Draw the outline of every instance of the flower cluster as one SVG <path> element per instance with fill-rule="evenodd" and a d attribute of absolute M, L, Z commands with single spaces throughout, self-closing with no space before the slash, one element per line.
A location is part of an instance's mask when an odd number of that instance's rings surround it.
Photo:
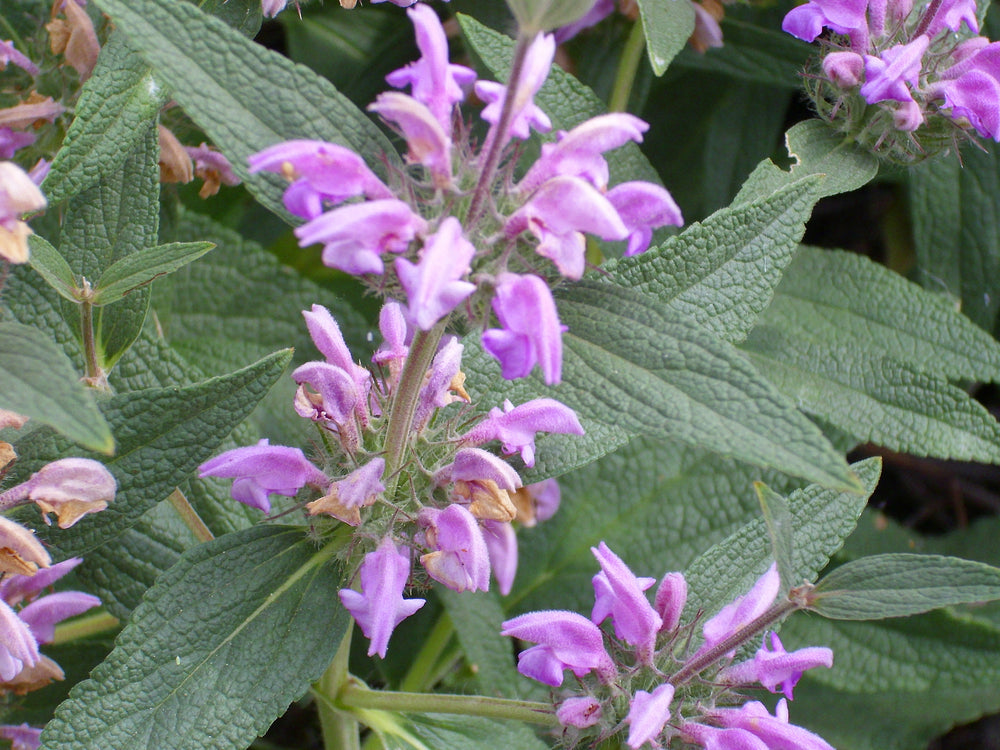
<path fill-rule="evenodd" d="M 533 466 L 536 432 L 583 434 L 573 411 L 551 399 L 537 399 L 515 406 L 507 401 L 464 431 L 459 428 L 468 415 L 445 406 L 469 400 L 461 367 L 462 344 L 450 337 L 436 350 L 427 371 L 421 374 L 407 440 L 412 457 L 390 469 L 387 465 L 387 420 L 394 407 L 414 334 L 397 302 L 387 302 L 379 316 L 383 342 L 373 357 L 374 372 L 355 362 L 331 313 L 319 304 L 304 313 L 308 329 L 324 360 L 304 363 L 291 374 L 298 386 L 293 404 L 298 414 L 316 424 L 328 449 L 321 470 L 298 448 L 270 445 L 267 440 L 223 453 L 200 466 L 200 476 L 233 478 L 232 498 L 269 514 L 272 495 L 294 496 L 308 486 L 317 498 L 304 505 L 314 522 L 329 517 L 357 528 L 359 540 L 369 540 L 376 548 L 360 563 L 360 592 L 345 589 L 340 596 L 372 643 L 370 652 L 384 656 L 390 634 L 400 620 L 417 610 L 419 600 L 403 600 L 402 593 L 410 581 L 410 556 L 416 552 L 427 576 L 457 591 L 489 589 L 491 568 L 502 593 L 509 593 L 517 567 L 517 543 L 512 522 L 531 525 L 552 515 L 558 503 L 558 490 L 551 481 L 525 488 L 516 470 L 505 460 L 479 447 L 497 441 L 503 454 L 519 454 L 526 466 Z"/>
<path fill-rule="evenodd" d="M 904 163 L 914 161 L 978 136 L 1000 140 L 1000 45 L 980 35 L 975 0 L 848 0 L 811 0 L 786 14 L 783 30 L 809 43 L 821 37 L 823 54 L 817 68 L 807 76 L 807 84 L 821 116 L 883 157 Z"/>
<path fill-rule="evenodd" d="M 535 644 L 518 654 L 518 669 L 524 675 L 558 689 L 568 668 L 578 680 L 574 693 L 561 695 L 556 713 L 570 743 L 600 741 L 628 726 L 627 745 L 634 750 L 647 746 L 658 748 L 676 739 L 712 750 L 781 750 L 794 747 L 803 750 L 833 750 L 825 741 L 804 729 L 788 723 L 787 704 L 802 673 L 811 667 L 832 667 L 832 651 L 815 646 L 787 653 L 776 633 L 771 633 L 753 657 L 733 664 L 737 649 L 780 617 L 773 608 L 781 586 L 775 564 L 766 571 L 747 594 L 730 603 L 703 624 L 701 646 L 688 655 L 694 624 L 680 625 L 687 596 L 687 583 L 681 573 L 668 573 L 660 581 L 652 605 L 644 592 L 656 583 L 655 579 L 638 577 L 603 542 L 592 550 L 602 570 L 593 579 L 595 602 L 590 618 L 569 611 L 545 611 L 523 614 L 504 623 L 502 634 Z M 759 702 L 745 702 L 738 692 L 757 685 L 784 695 L 773 715 Z M 610 631 L 601 625 L 610 618 Z"/>

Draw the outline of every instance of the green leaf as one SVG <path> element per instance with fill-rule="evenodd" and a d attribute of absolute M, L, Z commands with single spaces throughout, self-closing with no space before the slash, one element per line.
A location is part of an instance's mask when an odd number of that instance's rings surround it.
<path fill-rule="evenodd" d="M 276 174 L 248 174 L 246 160 L 252 154 L 278 142 L 298 138 L 326 140 L 343 144 L 365 157 L 377 172 L 381 170 L 381 156 L 395 157 L 395 150 L 378 128 L 362 112 L 327 81 L 311 71 L 253 43 L 218 19 L 206 15 L 193 5 L 167 0 L 99 0 L 99 4 L 112 18 L 153 68 L 158 79 L 170 87 L 176 100 L 228 158 L 253 195 L 277 214 L 288 217 L 281 199 L 287 183 Z"/>
<path fill-rule="evenodd" d="M 254 408 L 285 369 L 291 357 L 291 351 L 279 351 L 239 371 L 189 386 L 151 389 L 120 394 L 101 405 L 116 438 L 118 451 L 114 458 L 104 463 L 119 481 L 116 499 L 105 511 L 86 517 L 70 529 L 42 533 L 43 537 L 57 549 L 60 557 L 76 555 L 105 544 L 135 524 L 144 513 L 171 493 Z M 48 461 L 64 456 L 68 447 L 63 442 L 36 431 L 18 443 L 19 453 L 18 471 L 24 473 L 35 470 Z"/>
<path fill-rule="evenodd" d="M 991 382 L 1000 379 L 1000 345 L 939 295 L 934 295 L 887 269 L 857 254 L 803 247 L 790 265 L 776 291 L 772 305 L 760 316 L 760 322 L 833 346 L 876 352 L 920 370 L 951 379 L 972 379 Z"/>
<path fill-rule="evenodd" d="M 662 306 L 658 300 L 610 284 L 582 282 L 556 294 L 561 321 L 570 328 L 564 336 L 564 363 L 559 399 L 581 414 L 619 427 L 632 433 L 672 438 L 830 486 L 844 488 L 855 487 L 842 456 L 833 449 L 813 424 L 756 372 L 738 352 L 677 312 Z"/>
<path fill-rule="evenodd" d="M 754 485 L 763 514 L 771 546 L 772 555 L 777 565 L 783 592 L 799 584 L 794 575 L 794 521 L 785 498 L 762 483 L 757 481 Z"/>
<path fill-rule="evenodd" d="M 854 528 L 868 498 L 874 490 L 881 472 L 881 459 L 871 459 L 851 465 L 864 489 L 862 493 L 844 493 L 813 485 L 792 493 L 787 500 L 793 523 L 793 574 L 796 581 L 813 580 Z M 713 614 L 730 602 L 749 591 L 757 577 L 768 567 L 772 553 L 764 519 L 758 519 L 746 525 L 699 557 L 685 572 L 690 592 L 687 611 L 691 613 L 701 610 Z"/>
<path fill-rule="evenodd" d="M 349 622 L 337 596 L 343 574 L 331 559 L 335 551 L 331 545 L 319 551 L 300 528 L 261 526 L 224 536 L 189 551 L 148 593 L 117 641 L 115 649 L 86 682 L 78 684 L 43 732 L 43 748 L 70 750 L 127 747 L 137 750 L 196 750 L 244 748 L 316 680 L 330 662 Z"/>
<path fill-rule="evenodd" d="M 810 120 L 797 124 L 787 131 L 785 141 L 788 154 L 793 161 L 789 170 L 778 167 L 772 160 L 763 160 L 748 178 L 734 200 L 734 204 L 749 202 L 772 194 L 784 186 L 814 174 L 823 174 L 826 178 L 822 183 L 820 197 L 826 197 L 857 189 L 874 179 L 878 171 L 878 160 L 868 151 L 860 148 L 819 120 Z"/>
<path fill-rule="evenodd" d="M 36 234 L 32 234 L 28 239 L 30 252 L 29 263 L 60 296 L 74 303 L 79 302 L 74 292 L 77 288 L 77 282 L 71 269 L 62 254 L 43 238 Z"/>
<path fill-rule="evenodd" d="M 72 441 L 92 450 L 110 454 L 114 449 L 114 441 L 109 426 L 95 404 L 92 392 L 84 388 L 73 365 L 61 349 L 38 329 L 16 323 L 0 323 L 0 408 L 15 412 L 53 427 Z"/>
<path fill-rule="evenodd" d="M 908 173 L 909 201 L 913 240 L 918 266 L 915 278 L 925 288 L 944 297 L 942 303 L 952 302 L 976 324 L 987 330 L 994 329 L 1000 305 L 1000 296 L 992 282 L 1000 273 L 1000 156 L 994 150 L 982 151 L 972 148 L 963 152 L 961 162 L 956 158 L 931 159 Z"/>
<path fill-rule="evenodd" d="M 136 289 L 152 282 L 155 278 L 172 273 L 187 264 L 206 254 L 214 245 L 210 242 L 191 242 L 189 243 L 171 243 L 141 250 L 124 257 L 113 264 L 102 274 L 96 286 L 92 302 L 95 306 L 104 305 L 117 301 Z"/>
<path fill-rule="evenodd" d="M 649 59 L 654 72 L 658 76 L 662 76 L 677 53 L 684 48 L 695 27 L 695 13 L 692 4 L 675 0 L 639 0 L 638 4 L 646 40 Z"/>
<path fill-rule="evenodd" d="M 550 117 L 553 126 L 552 133 L 546 140 L 555 140 L 557 130 L 569 130 L 588 119 L 606 111 L 606 106 L 588 87 L 557 66 L 553 66 L 545 82 L 534 98 L 535 103 Z M 509 72 L 513 57 L 514 41 L 505 35 L 488 28 L 471 17 L 459 14 L 458 18 L 464 35 L 473 50 L 483 61 L 495 77 L 503 81 Z M 644 180 L 662 184 L 658 174 L 634 142 L 605 155 L 609 165 L 611 184 L 628 180 Z"/>
<path fill-rule="evenodd" d="M 745 338 L 758 316 L 768 305 L 785 268 L 792 260 L 815 202 L 819 196 L 822 177 L 810 176 L 778 189 L 766 197 L 719 211 L 643 255 L 610 262 L 605 267 L 617 283 L 654 297 L 674 311 L 692 318 L 721 340 L 736 342 Z"/>
<path fill-rule="evenodd" d="M 955 557 L 901 553 L 870 556 L 849 562 L 836 568 L 817 583 L 813 596 L 816 600 L 810 609 L 828 618 L 854 620 L 878 619 L 916 614 L 947 606 L 1000 599 L 1000 569 L 980 563 Z"/>
<path fill-rule="evenodd" d="M 126 160 L 145 135 L 149 126 L 169 97 L 153 78 L 151 68 L 128 46 L 121 32 L 115 32 L 103 47 L 92 76 L 84 83 L 74 112 L 75 117 L 44 181 L 42 187 L 51 205 L 80 193 L 121 169 Z"/>
<path fill-rule="evenodd" d="M 936 376 L 915 370 L 912 366 L 867 352 L 858 345 L 830 346 L 807 337 L 800 331 L 786 334 L 768 324 L 756 328 L 743 346 L 756 368 L 802 409 L 855 436 L 861 441 L 874 442 L 894 450 L 918 455 L 986 462 L 1000 462 L 1000 425 L 987 409 L 969 396 L 967 392 Z"/>

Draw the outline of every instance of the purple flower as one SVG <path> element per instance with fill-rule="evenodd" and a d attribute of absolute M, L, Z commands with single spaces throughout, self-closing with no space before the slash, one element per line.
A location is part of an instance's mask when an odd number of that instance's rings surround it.
<path fill-rule="evenodd" d="M 662 621 L 645 596 L 644 591 L 655 583 L 655 578 L 638 578 L 618 556 L 602 541 L 597 548 L 590 548 L 601 567 L 601 571 L 592 578 L 595 595 L 595 602 L 591 616 L 592 623 L 601 624 L 609 615 L 612 619 L 615 635 L 620 639 L 637 648 L 637 654 L 641 662 L 651 664 L 656 640 Z"/>
<path fill-rule="evenodd" d="M 683 574 L 678 572 L 672 572 L 664 575 L 656 592 L 654 600 L 654 606 L 662 620 L 660 632 L 673 632 L 678 626 L 687 598 L 687 584 Z"/>
<path fill-rule="evenodd" d="M 44 466 L 25 483 L 28 496 L 44 514 L 55 513 L 59 527 L 63 529 L 69 528 L 85 515 L 102 511 L 114 499 L 118 484 L 110 471 L 97 461 L 83 458 L 65 458 L 50 463 Z M 45 520 L 50 523 L 46 515 Z"/>
<path fill-rule="evenodd" d="M 963 22 L 967 25 L 968 29 L 974 33 L 979 33 L 979 27 L 975 0 L 944 0 L 937 8 L 933 17 L 928 23 L 924 32 L 932 40 L 938 33 L 946 28 L 954 32 L 959 32 Z"/>
<path fill-rule="evenodd" d="M 783 19 L 782 30 L 806 42 L 812 42 L 821 34 L 824 26 L 839 34 L 846 34 L 851 38 L 852 48 L 856 50 L 867 50 L 868 36 L 868 23 L 866 15 L 869 0 L 810 0 L 810 2 L 792 9 Z"/>
<path fill-rule="evenodd" d="M 501 595 L 506 596 L 510 593 L 516 573 L 518 564 L 518 546 L 516 532 L 510 523 L 493 520 L 483 520 L 482 525 L 482 532 L 488 551 L 490 564 Z"/>
<path fill-rule="evenodd" d="M 460 373 L 462 351 L 465 347 L 451 336 L 435 355 L 428 373 L 427 379 L 420 392 L 413 419 L 413 429 L 417 432 L 423 431 L 435 410 L 460 400 L 468 401 L 468 397 L 461 385 L 464 381 L 464 375 Z M 458 391 L 457 395 L 453 395 L 453 391 Z"/>
<path fill-rule="evenodd" d="M 648 741 L 655 748 L 661 747 L 656 739 L 663 729 L 671 715 L 669 708 L 674 696 L 674 686 L 669 683 L 664 683 L 654 689 L 652 693 L 642 690 L 637 690 L 632 699 L 629 712 L 625 720 L 630 726 L 627 743 L 632 750 L 637 750 Z"/>
<path fill-rule="evenodd" d="M 33 531 L 0 514 L 0 574 L 12 574 L 26 576 L 35 575 L 38 571 L 49 567 L 51 563 L 50 555 L 35 535 Z M 19 502 L 22 497 L 26 497 L 25 487 L 28 482 L 10 489 L 1 495 L 4 507 L 12 507 Z"/>
<path fill-rule="evenodd" d="M 528 229 L 539 241 L 536 252 L 552 260 L 562 275 L 577 281 L 583 274 L 585 263 L 585 231 L 608 240 L 623 240 L 630 234 L 614 206 L 596 188 L 581 178 L 565 176 L 551 179 L 544 183 L 521 208 L 509 217 L 503 229 L 509 239 Z"/>
<path fill-rule="evenodd" d="M 833 653 L 831 649 L 823 647 L 809 647 L 797 650 L 791 653 L 786 652 L 777 634 L 770 633 L 772 649 L 768 650 L 766 636 L 762 648 L 757 651 L 753 659 L 724 669 L 719 677 L 720 681 L 736 685 L 741 685 L 758 682 L 773 693 L 778 692 L 778 686 L 790 701 L 793 697 L 793 690 L 805 670 L 820 666 L 831 668 L 833 661 Z"/>
<path fill-rule="evenodd" d="M 690 44 L 696 51 L 703 52 L 710 48 L 720 48 L 724 46 L 723 32 L 719 23 L 719 19 L 700 2 L 692 0 L 691 4 L 695 18 L 694 29 L 690 38 Z M 721 19 L 721 8 L 719 8 L 719 16 Z"/>
<path fill-rule="evenodd" d="M 709 750 L 769 750 L 768 746 L 759 738 L 743 729 L 724 729 L 696 723 L 686 722 L 681 727 L 681 736 L 686 740 L 700 745 Z"/>
<path fill-rule="evenodd" d="M 379 318 L 379 327 L 382 338 L 382 343 L 372 358 L 372 362 L 389 369 L 391 385 L 395 383 L 401 370 L 409 351 L 408 343 L 411 337 L 401 305 L 393 300 L 389 300 L 382 307 Z"/>
<path fill-rule="evenodd" d="M 966 119 L 980 135 L 1000 140 L 1000 43 L 987 44 L 985 39 L 977 37 L 959 46 L 955 52 L 956 63 L 943 72 L 941 81 L 929 87 L 928 96 L 932 98 L 944 98 L 944 108 L 950 108 L 949 117 L 958 120 Z"/>
<path fill-rule="evenodd" d="M 420 561 L 431 577 L 455 591 L 486 591 L 489 587 L 490 563 L 489 553 L 477 519 L 463 506 L 453 503 L 444 510 L 425 508 L 419 514 L 419 524 L 424 527 L 427 543 L 434 551 L 421 556 Z"/>
<path fill-rule="evenodd" d="M 12 40 L 0 41 L 0 70 L 4 70 L 9 63 L 15 65 L 26 71 L 33 76 L 38 75 L 40 71 L 38 67 L 27 57 L 15 48 Z"/>
<path fill-rule="evenodd" d="M 628 246 L 624 254 L 627 257 L 643 253 L 647 250 L 651 241 L 653 228 L 669 225 L 678 226 L 683 225 L 683 219 L 679 208 L 668 191 L 661 187 L 652 183 L 640 181 L 620 183 L 605 194 L 608 200 L 618 212 L 629 233 Z"/>
<path fill-rule="evenodd" d="M 425 599 L 403 599 L 402 594 L 409 576 L 409 555 L 400 551 L 389 537 L 385 537 L 374 552 L 366 554 L 360 568 L 361 592 L 346 588 L 339 591 L 340 600 L 370 640 L 368 656 L 377 654 L 384 659 L 392 632 L 401 621 L 413 614 L 425 604 Z"/>
<path fill-rule="evenodd" d="M 477 445 L 496 439 L 501 440 L 503 453 L 510 454 L 519 451 L 526 466 L 534 467 L 535 433 L 542 432 L 583 435 L 584 431 L 572 409 L 552 399 L 534 399 L 515 407 L 506 399 L 503 410 L 493 407 L 485 419 L 460 438 L 463 443 Z"/>
<path fill-rule="evenodd" d="M 521 487 L 521 479 L 517 472 L 505 461 L 492 453 L 476 448 L 464 447 L 456 452 L 453 462 L 434 473 L 434 483 L 440 485 L 456 481 L 473 481 L 488 480 L 493 482 L 502 490 L 512 491 Z"/>
<path fill-rule="evenodd" d="M 364 409 L 364 401 L 362 393 L 358 391 L 357 385 L 342 368 L 322 362 L 309 362 L 294 370 L 291 377 L 300 386 L 296 394 L 294 405 L 299 416 L 320 422 L 333 422 L 345 443 L 345 447 L 352 451 L 356 446 L 359 438 L 352 417 L 359 408 Z M 305 389 L 307 384 L 312 392 Z"/>
<path fill-rule="evenodd" d="M 241 180 L 235 173 L 229 160 L 220 152 L 203 143 L 196 147 L 184 147 L 184 150 L 193 162 L 195 175 L 204 180 L 204 184 L 198 195 L 202 198 L 206 198 L 217 193 L 221 185 L 234 186 L 240 184 Z"/>
<path fill-rule="evenodd" d="M 549 610 L 524 614 L 502 623 L 501 635 L 539 644 L 518 654 L 518 669 L 523 675 L 554 687 L 562 685 L 564 669 L 570 669 L 579 678 L 595 669 L 603 683 L 613 680 L 616 673 L 614 663 L 604 648 L 602 631 L 588 619 L 574 612 Z"/>
<path fill-rule="evenodd" d="M 417 45 L 422 55 L 418 60 L 386 76 L 386 82 L 397 88 L 410 86 L 413 97 L 427 106 L 447 134 L 451 132 L 451 115 L 453 105 L 465 98 L 463 87 L 471 85 L 476 79 L 476 72 L 467 67 L 449 63 L 447 38 L 437 15 L 428 5 L 417 5 L 406 12 L 414 25 Z"/>
<path fill-rule="evenodd" d="M 518 191 L 525 194 L 529 193 L 554 176 L 572 176 L 584 179 L 603 191 L 609 182 L 608 165 L 602 154 L 607 151 L 618 148 L 630 141 L 640 142 L 649 125 L 639 118 L 627 113 L 611 113 L 590 118 L 568 132 L 562 131 L 558 134 L 556 142 L 543 144 L 540 157 L 532 166 L 518 185 Z"/>
<path fill-rule="evenodd" d="M 497 279 L 492 305 L 501 325 L 502 329 L 487 329 L 482 335 L 483 348 L 501 363 L 503 378 L 514 379 L 527 376 L 538 363 L 547 386 L 557 384 L 561 379 L 562 349 L 562 333 L 568 329 L 560 324 L 555 304 L 548 286 L 541 278 L 532 275 L 522 276 L 504 272 Z"/>
<path fill-rule="evenodd" d="M 560 45 L 576 36 L 581 31 L 595 25 L 612 13 L 615 8 L 615 0 L 596 0 L 590 10 L 575 22 L 565 25 L 554 30 L 553 35 L 556 43 Z"/>
<path fill-rule="evenodd" d="M 716 709 L 709 715 L 725 728 L 742 729 L 760 739 L 769 750 L 835 750 L 821 738 L 805 729 L 788 723 L 788 713 L 786 699 L 781 699 L 778 703 L 774 717 L 769 713 L 762 703 L 755 701 L 746 703 L 739 709 L 730 708 Z"/>
<path fill-rule="evenodd" d="M 377 457 L 337 481 L 333 482 L 328 495 L 306 505 L 310 514 L 328 513 L 352 525 L 357 525 L 360 521 L 358 509 L 373 504 L 377 498 L 385 489 L 382 479 L 385 468 L 384 458 Z"/>
<path fill-rule="evenodd" d="M 367 392 L 370 382 L 370 373 L 354 361 L 336 321 L 328 309 L 322 305 L 314 304 L 310 311 L 302 311 L 311 337 L 317 348 L 329 364 L 343 370 L 356 385 L 359 391 Z"/>
<path fill-rule="evenodd" d="M 407 158 L 410 163 L 421 163 L 432 173 L 435 186 L 445 188 L 450 186 L 452 178 L 451 154 L 452 142 L 450 137 L 427 106 L 411 96 L 396 92 L 384 92 L 367 108 L 398 127 L 405 139 L 409 148 Z"/>
<path fill-rule="evenodd" d="M 546 79 L 555 53 L 555 41 L 551 35 L 539 34 L 532 43 L 526 54 L 521 76 L 513 96 L 512 115 L 508 133 L 497 136 L 492 128 L 488 138 L 500 137 L 503 145 L 512 137 L 528 139 L 531 127 L 540 132 L 546 132 L 551 129 L 551 122 L 546 114 L 534 104 L 533 98 Z M 477 81 L 475 85 L 476 96 L 488 104 L 481 113 L 484 120 L 497 126 L 505 97 L 510 94 L 506 85 L 490 81 Z"/>
<path fill-rule="evenodd" d="M 285 8 L 289 0 L 262 0 L 262 12 L 265 18 L 273 18 Z"/>
<path fill-rule="evenodd" d="M 427 238 L 420 254 L 420 262 L 415 264 L 401 257 L 395 261 L 395 270 L 408 297 L 408 318 L 420 330 L 429 330 L 477 288 L 474 284 L 458 280 L 470 270 L 470 263 L 476 251 L 474 247 L 462 234 L 461 224 L 455 217 L 449 216 L 442 221 L 437 232 Z"/>
<path fill-rule="evenodd" d="M 42 729 L 29 726 L 28 724 L 24 723 L 18 726 L 10 725 L 0 725 L 0 737 L 12 741 L 11 750 L 37 750 L 41 746 L 40 737 Z"/>
<path fill-rule="evenodd" d="M 250 172 L 267 171 L 278 173 L 293 181 L 284 196 L 285 205 L 289 212 L 307 219 L 313 219 L 322 212 L 324 200 L 336 205 L 349 198 L 363 195 L 371 199 L 387 199 L 395 197 L 386 185 L 373 174 L 361 157 L 349 149 L 336 144 L 310 140 L 292 140 L 275 145 L 253 155 L 248 160 Z"/>
<path fill-rule="evenodd" d="M 0 130 L 0 160 L 8 160 L 12 158 L 18 149 L 31 144 L 36 140 L 36 136 L 32 133 L 26 132 L 18 132 L 3 126 Z"/>
<path fill-rule="evenodd" d="M 82 558 L 70 558 L 61 562 L 40 570 L 30 575 L 5 575 L 0 586 L 0 598 L 12 606 L 33 598 L 39 593 L 53 584 L 83 562 Z"/>
<path fill-rule="evenodd" d="M 768 569 L 757 581 L 748 593 L 722 608 L 715 616 L 706 621 L 703 627 L 704 643 L 697 654 L 703 654 L 756 619 L 768 610 L 778 595 L 781 583 L 776 564 L 772 563 Z"/>
<path fill-rule="evenodd" d="M 880 57 L 865 55 L 865 81 L 860 90 L 862 97 L 870 104 L 890 100 L 902 102 L 913 102 L 912 93 L 906 84 L 916 88 L 919 78 L 923 54 L 927 50 L 930 39 L 922 34 L 908 44 L 895 46 L 884 51 Z"/>
<path fill-rule="evenodd" d="M 21 220 L 23 214 L 43 209 L 48 204 L 35 183 L 25 171 L 12 162 L 0 162 L 0 257 L 12 263 L 22 263 L 27 262 L 29 255 L 27 239 L 32 232 L 25 222 Z"/>
<path fill-rule="evenodd" d="M 600 702 L 590 696 L 571 697 L 562 702 L 556 712 L 556 717 L 563 726 L 571 726 L 579 728 L 586 728 L 597 724 L 603 716 L 603 712 Z"/>
<path fill-rule="evenodd" d="M 55 625 L 64 620 L 101 605 L 101 600 L 97 597 L 82 592 L 68 591 L 50 594 L 35 600 L 19 611 L 18 616 L 30 629 L 32 634 L 39 643 L 51 643 L 54 639 Z"/>
<path fill-rule="evenodd" d="M 821 64 L 824 74 L 837 86 L 844 89 L 853 88 L 860 82 L 864 68 L 864 56 L 851 51 L 842 51 L 828 54 L 823 59 Z"/>
<path fill-rule="evenodd" d="M 38 645 L 27 624 L 21 620 L 11 607 L 4 602 L 0 602 L 0 680 L 6 682 L 12 679 L 25 668 L 36 665 L 42 658 L 38 650 Z"/>
<path fill-rule="evenodd" d="M 381 256 L 387 252 L 396 253 L 404 252 L 415 237 L 427 230 L 427 222 L 412 211 L 405 202 L 394 199 L 384 199 L 343 206 L 324 213 L 293 231 L 303 247 L 316 243 L 324 244 L 322 260 L 325 265 L 355 275 L 368 273 L 381 275 L 385 270 Z"/>
<path fill-rule="evenodd" d="M 325 474 L 307 460 L 300 449 L 282 446 L 270 446 L 268 439 L 262 439 L 257 445 L 244 447 L 228 451 L 202 464 L 199 468 L 199 476 L 203 478 L 210 476 L 235 479 L 231 491 L 233 499 L 269 514 L 270 510 L 269 493 L 291 497 L 308 484 L 325 487 L 329 481 Z"/>

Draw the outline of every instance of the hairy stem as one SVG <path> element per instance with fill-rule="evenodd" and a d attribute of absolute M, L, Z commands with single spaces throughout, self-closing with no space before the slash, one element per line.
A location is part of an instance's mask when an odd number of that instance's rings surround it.
<path fill-rule="evenodd" d="M 344 685 L 348 684 L 349 676 L 347 672 L 353 628 L 353 623 L 347 629 L 336 654 L 332 662 L 322 676 L 312 687 L 320 720 L 324 750 L 360 750 L 360 725 L 354 717 L 338 708 L 334 698 Z"/>

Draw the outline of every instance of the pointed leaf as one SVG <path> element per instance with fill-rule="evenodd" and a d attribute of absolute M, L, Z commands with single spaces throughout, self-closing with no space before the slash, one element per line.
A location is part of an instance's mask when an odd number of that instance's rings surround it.
<path fill-rule="evenodd" d="M 122 258 L 110 266 L 101 276 L 96 286 L 92 302 L 95 306 L 108 304 L 117 301 L 136 289 L 150 283 L 156 278 L 173 272 L 202 256 L 215 246 L 210 242 L 192 242 L 188 243 L 171 243 L 141 250 Z"/>
<path fill-rule="evenodd" d="M 94 750 L 124 746 L 135 750 L 227 750 L 246 747 L 319 677 L 331 660 L 349 622 L 337 596 L 343 574 L 332 559 L 336 550 L 331 544 L 318 551 L 301 528 L 262 525 L 225 536 L 190 550 L 149 592 L 116 642 L 115 649 L 88 680 L 77 686 L 44 731 L 42 748 L 65 750 Z"/>
<path fill-rule="evenodd" d="M 110 454 L 114 449 L 114 441 L 109 426 L 95 404 L 93 392 L 84 388 L 73 365 L 60 348 L 36 328 L 12 323 L 0 323 L 0 408 L 18 413 L 53 427 L 72 441 L 92 450 Z"/>
<path fill-rule="evenodd" d="M 71 269 L 62 254 L 43 238 L 36 234 L 32 234 L 29 238 L 29 244 L 30 252 L 29 263 L 59 295 L 76 304 L 78 300 L 74 293 L 77 288 L 77 282 Z"/>
<path fill-rule="evenodd" d="M 691 3 L 675 0 L 638 0 L 649 59 L 655 75 L 662 76 L 673 59 L 685 46 L 695 27 L 695 13 Z"/>
<path fill-rule="evenodd" d="M 955 557 L 901 553 L 869 556 L 840 565 L 819 581 L 813 594 L 816 602 L 809 608 L 825 617 L 835 619 L 863 620 L 912 615 L 951 605 L 1000 600 L 1000 568 Z"/>
<path fill-rule="evenodd" d="M 319 139 L 341 143 L 365 157 L 376 171 L 381 171 L 381 156 L 395 157 L 394 148 L 369 118 L 322 77 L 250 41 L 221 21 L 209 16 L 193 5 L 172 0 L 99 0 L 99 5 L 107 12 L 153 69 L 157 78 L 170 87 L 176 100 L 232 162 L 233 168 L 262 203 L 282 216 L 288 216 L 281 199 L 287 182 L 275 174 L 248 175 L 246 162 L 248 156 L 278 142 L 295 138 Z"/>
<path fill-rule="evenodd" d="M 776 563 L 782 585 L 782 591 L 787 591 L 798 583 L 794 575 L 794 521 L 786 498 L 771 489 L 761 482 L 755 482 L 754 485 L 762 511 L 771 544 L 772 555 Z"/>

